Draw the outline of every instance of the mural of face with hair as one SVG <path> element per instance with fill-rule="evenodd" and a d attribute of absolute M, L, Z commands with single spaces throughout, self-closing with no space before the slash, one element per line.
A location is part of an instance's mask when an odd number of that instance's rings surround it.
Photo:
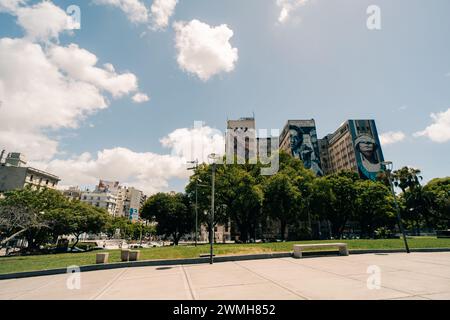
<path fill-rule="evenodd" d="M 315 174 L 320 176 L 324 174 L 323 173 L 320 167 L 320 161 L 318 155 L 315 151 L 312 135 L 315 135 L 315 130 L 307 128 L 304 129 L 296 126 L 291 126 L 290 129 L 291 139 L 290 143 L 293 156 L 303 161 L 305 168 L 313 170 Z"/>
<path fill-rule="evenodd" d="M 376 151 L 378 147 L 375 141 L 371 136 L 364 134 L 359 137 L 355 142 L 357 150 L 363 155 L 366 160 L 374 164 L 379 162 L 379 161 L 376 156 Z"/>
<path fill-rule="evenodd" d="M 376 173 L 381 170 L 381 164 L 377 152 L 379 148 L 374 138 L 367 134 L 362 134 L 356 139 L 355 143 L 355 147 L 360 155 L 362 168 L 360 168 L 366 177 L 372 179 Z"/>

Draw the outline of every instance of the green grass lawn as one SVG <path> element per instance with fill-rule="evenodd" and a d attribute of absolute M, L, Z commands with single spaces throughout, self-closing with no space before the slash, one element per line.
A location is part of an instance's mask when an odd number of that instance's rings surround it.
<path fill-rule="evenodd" d="M 99 251 L 84 253 L 72 253 L 15 257 L 0 257 L 0 274 L 28 271 L 42 270 L 58 268 L 64 268 L 74 265 L 81 266 L 95 264 L 95 256 Z M 293 244 L 308 243 L 318 243 L 337 242 L 335 239 L 328 241 L 304 241 L 277 243 L 247 244 L 215 244 L 215 255 L 228 255 L 281 252 L 293 251 Z M 209 252 L 209 245 L 203 245 L 196 247 L 190 246 L 168 247 L 141 249 L 141 260 L 171 259 L 184 258 L 194 258 Z M 403 248 L 403 240 L 399 239 L 392 239 L 386 240 L 346 240 L 338 241 L 348 243 L 349 249 L 398 249 Z M 408 239 L 409 244 L 411 248 L 450 248 L 450 239 L 439 239 L 431 237 L 421 237 Z M 120 262 L 120 250 L 109 250 L 110 255 L 109 262 Z"/>

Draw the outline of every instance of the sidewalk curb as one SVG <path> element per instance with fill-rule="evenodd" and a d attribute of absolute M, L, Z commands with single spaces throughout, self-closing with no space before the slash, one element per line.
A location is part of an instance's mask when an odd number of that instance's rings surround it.
<path fill-rule="evenodd" d="M 149 260 L 133 262 L 127 262 L 81 266 L 79 271 L 84 272 L 108 270 L 126 268 L 165 266 L 187 265 L 204 264 L 209 263 L 209 258 L 189 258 L 185 259 L 157 260 Z M 272 259 L 292 257 L 292 252 L 277 252 L 274 253 L 227 256 L 219 256 L 214 258 L 214 263 L 255 260 Z M 0 274 L 0 280 L 4 280 L 25 278 L 63 274 L 67 274 L 67 268 L 54 269 L 14 273 L 4 274 Z M 349 250 L 349 254 L 376 254 L 399 253 L 404 253 L 405 249 L 381 249 L 377 250 L 361 249 Z M 311 257 L 332 256 L 336 255 L 336 251 L 320 251 L 318 252 L 303 252 L 304 257 Z M 411 249 L 411 253 L 444 252 L 450 252 L 450 248 L 423 248 L 419 249 Z"/>

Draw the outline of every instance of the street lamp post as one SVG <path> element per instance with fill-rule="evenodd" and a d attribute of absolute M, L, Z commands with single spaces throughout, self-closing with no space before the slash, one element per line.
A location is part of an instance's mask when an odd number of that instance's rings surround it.
<path fill-rule="evenodd" d="M 195 191 L 195 247 L 197 247 L 198 229 L 198 178 L 196 178 Z M 192 168 L 188 168 L 188 170 L 193 170 L 197 171 L 198 169 L 198 158 L 197 160 L 188 162 L 196 165 Z"/>
<path fill-rule="evenodd" d="M 213 246 L 215 238 L 214 231 L 214 222 L 215 200 L 215 178 L 216 162 L 218 157 L 217 155 L 213 153 L 208 156 L 209 159 L 212 166 L 212 189 L 211 206 L 211 210 L 210 223 L 211 227 L 210 234 L 210 264 L 212 265 L 214 261 L 214 251 Z"/>
<path fill-rule="evenodd" d="M 406 251 L 409 255 L 410 251 L 408 244 L 405 231 L 403 225 L 401 217 L 400 209 L 398 204 L 392 179 L 391 174 L 393 170 L 393 164 L 391 161 L 387 161 L 382 163 L 382 164 L 386 169 L 387 176 L 389 181 L 390 188 L 394 198 L 394 201 L 397 213 L 398 224 L 400 229 L 402 233 Z"/>

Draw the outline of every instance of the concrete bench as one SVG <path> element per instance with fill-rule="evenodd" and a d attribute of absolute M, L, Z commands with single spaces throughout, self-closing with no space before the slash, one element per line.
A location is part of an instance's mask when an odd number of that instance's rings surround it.
<path fill-rule="evenodd" d="M 127 262 L 129 261 L 129 257 L 130 251 L 129 249 L 122 249 L 121 252 L 121 261 L 123 262 Z"/>
<path fill-rule="evenodd" d="M 97 253 L 96 256 L 96 264 L 104 264 L 108 263 L 109 257 L 109 253 Z"/>
<path fill-rule="evenodd" d="M 294 258 L 302 258 L 302 252 L 305 250 L 309 249 L 332 248 L 337 247 L 339 250 L 339 254 L 343 256 L 348 256 L 349 254 L 348 250 L 347 245 L 346 243 L 325 243 L 321 244 L 308 244 L 294 245 Z"/>
<path fill-rule="evenodd" d="M 129 253 L 129 261 L 138 261 L 140 257 L 140 251 L 138 250 L 130 250 Z"/>

